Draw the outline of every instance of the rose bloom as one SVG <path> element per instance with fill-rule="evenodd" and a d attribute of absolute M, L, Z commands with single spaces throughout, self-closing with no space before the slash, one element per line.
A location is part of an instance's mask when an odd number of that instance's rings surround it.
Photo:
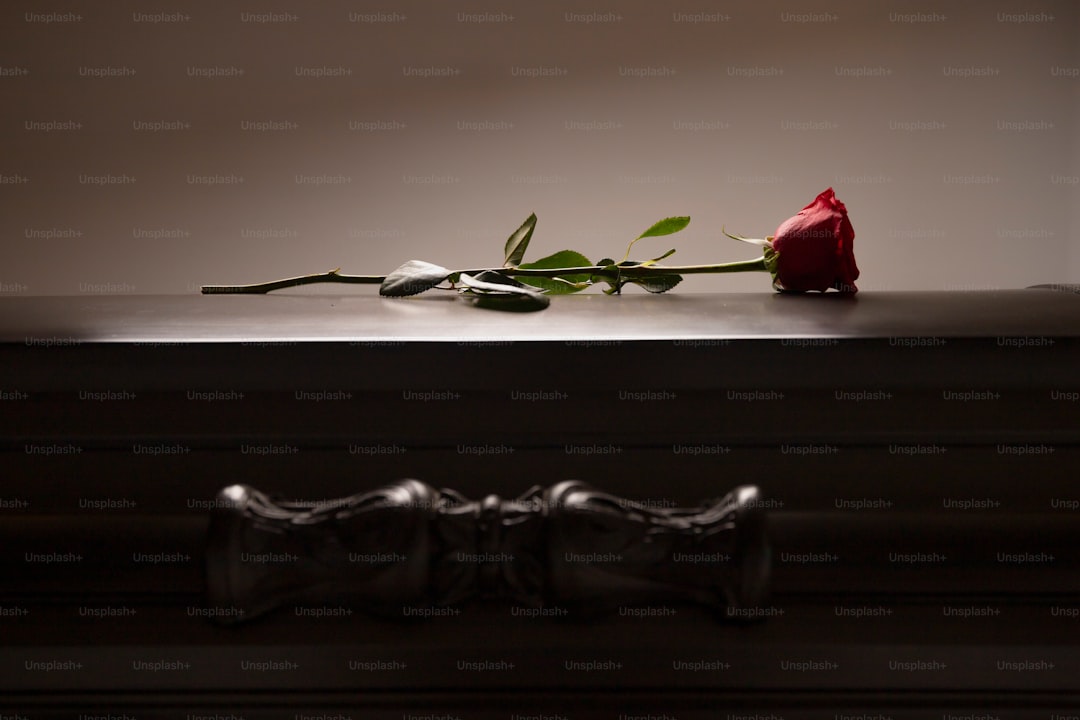
<path fill-rule="evenodd" d="M 771 240 L 771 246 L 775 253 L 774 285 L 778 290 L 798 292 L 811 291 L 825 291 L 832 288 L 848 294 L 858 292 L 854 281 L 860 276 L 853 253 L 854 231 L 843 203 L 836 198 L 832 188 L 828 188 L 797 214 L 782 223 Z"/>

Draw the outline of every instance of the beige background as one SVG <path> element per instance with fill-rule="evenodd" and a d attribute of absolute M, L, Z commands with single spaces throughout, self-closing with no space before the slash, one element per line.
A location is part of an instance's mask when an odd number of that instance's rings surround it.
<path fill-rule="evenodd" d="M 6 3 L 0 21 L 0 138 L 0 291 L 6 294 L 187 293 L 204 283 L 252 282 L 341 266 L 344 272 L 385 273 L 411 257 L 455 267 L 499 264 L 504 238 L 532 211 L 540 216 L 530 258 L 571 247 L 593 258 L 620 256 L 627 241 L 660 217 L 689 213 L 694 221 L 680 236 L 642 241 L 641 257 L 678 246 L 675 263 L 748 259 L 754 250 L 722 238 L 719 227 L 762 237 L 830 185 L 851 210 L 863 290 L 1018 287 L 1038 282 L 1080 282 L 1080 141 L 1080 4 L 1069 0 L 953 2 L 814 0 L 807 2 L 521 2 L 409 0 L 242 3 L 198 2 Z M 765 290 L 765 276 L 690 277 L 679 290 Z"/>

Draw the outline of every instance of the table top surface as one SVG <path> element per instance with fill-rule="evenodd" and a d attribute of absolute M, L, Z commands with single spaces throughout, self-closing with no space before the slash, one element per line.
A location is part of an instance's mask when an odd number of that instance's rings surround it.
<path fill-rule="evenodd" d="M 476 308 L 449 293 L 401 298 L 382 298 L 372 292 L 337 294 L 285 292 L 262 295 L 113 295 L 29 296 L 0 298 L 0 342 L 35 344 L 38 338 L 54 344 L 137 342 L 259 342 L 364 341 L 368 342 L 629 341 L 639 340 L 932 337 L 1080 337 L 1080 296 L 1073 285 L 1012 290 L 916 292 L 862 292 L 853 297 L 836 294 L 723 293 L 607 296 L 595 293 L 554 297 L 548 310 L 518 313 Z"/>

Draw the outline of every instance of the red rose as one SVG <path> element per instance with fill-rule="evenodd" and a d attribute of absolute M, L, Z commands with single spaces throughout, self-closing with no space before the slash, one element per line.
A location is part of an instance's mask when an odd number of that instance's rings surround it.
<path fill-rule="evenodd" d="M 774 285 L 778 290 L 799 292 L 810 291 L 825 291 L 831 288 L 847 293 L 858 292 L 854 282 L 860 276 L 853 253 L 854 232 L 843 203 L 836 198 L 833 189 L 829 187 L 798 213 L 781 224 L 771 242 L 774 255 Z"/>

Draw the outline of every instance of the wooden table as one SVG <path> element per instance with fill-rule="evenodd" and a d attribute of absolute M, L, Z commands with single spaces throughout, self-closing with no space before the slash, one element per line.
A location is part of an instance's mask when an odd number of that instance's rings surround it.
<path fill-rule="evenodd" d="M 560 296 L 544 312 L 514 315 L 472 308 L 449 295 L 385 300 L 372 294 L 283 293 L 266 296 L 77 296 L 0 298 L 0 689 L 3 709 L 34 718 L 98 712 L 139 717 L 316 715 L 502 717 L 734 716 L 802 718 L 834 715 L 1046 717 L 1080 707 L 1080 521 L 1076 469 L 1080 464 L 1080 296 L 1067 287 L 966 293 L 861 293 L 857 297 L 760 294 Z M 642 502 L 691 504 L 751 481 L 767 493 L 774 553 L 774 597 L 763 623 L 734 623 L 693 607 L 634 611 L 593 621 L 522 616 L 499 604 L 475 602 L 451 617 L 396 623 L 369 618 L 358 608 L 321 618 L 285 611 L 238 629 L 219 628 L 200 615 L 207 502 L 221 486 L 239 481 L 312 503 L 370 488 L 410 476 L 476 497 L 492 492 L 507 496 L 573 476 Z"/>

